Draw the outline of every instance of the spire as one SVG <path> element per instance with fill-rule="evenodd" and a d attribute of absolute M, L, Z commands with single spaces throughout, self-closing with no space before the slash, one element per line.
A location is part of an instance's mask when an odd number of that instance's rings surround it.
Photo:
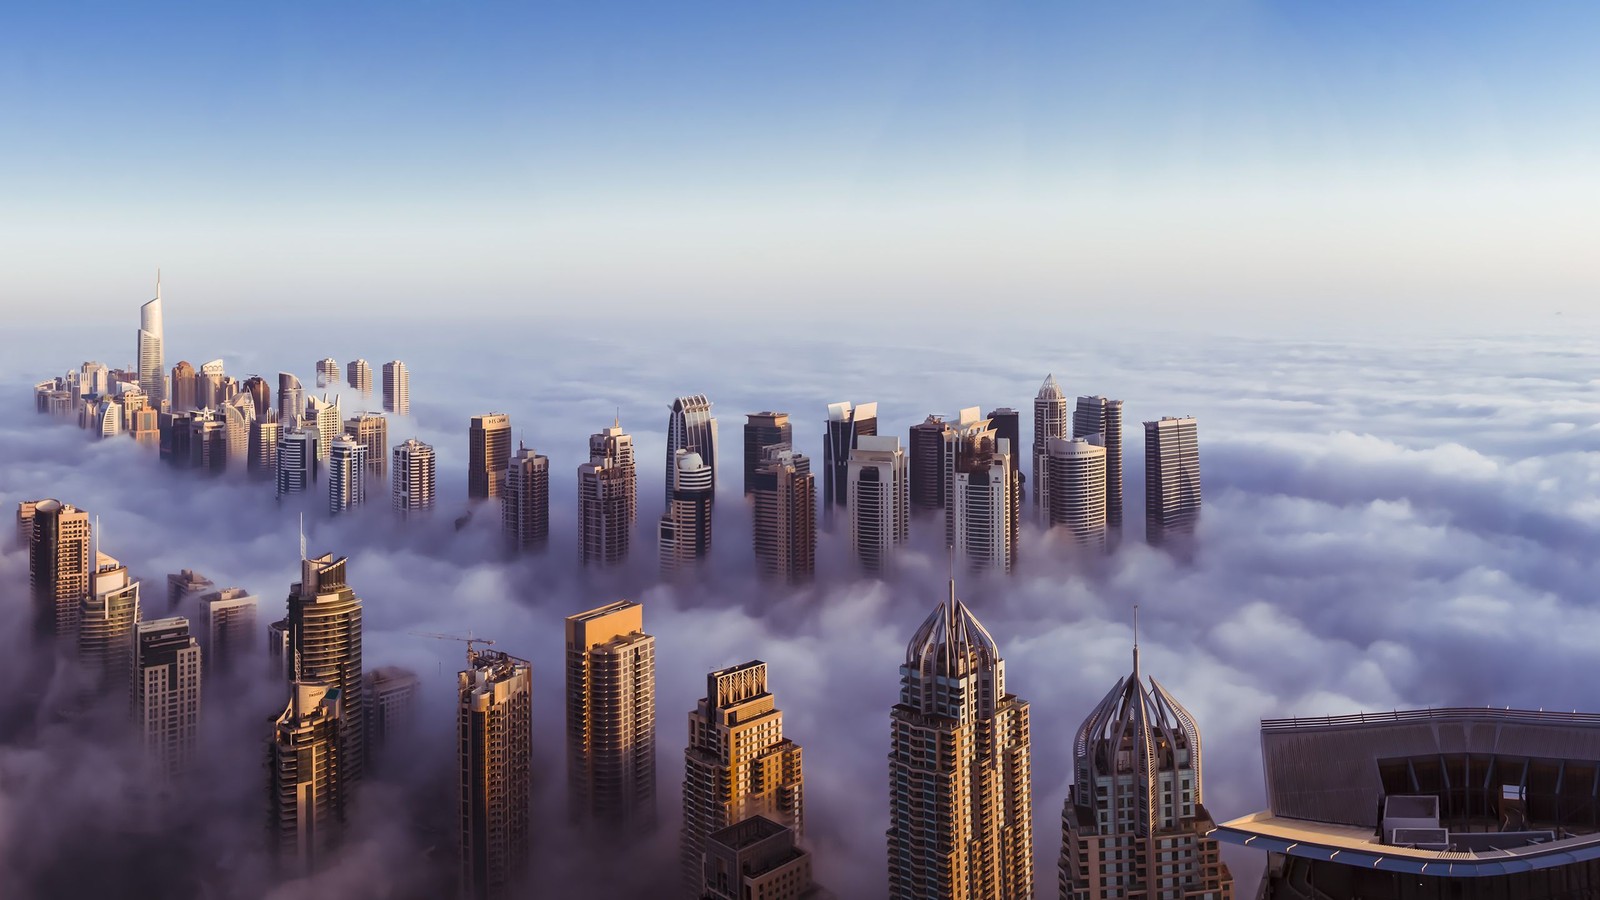
<path fill-rule="evenodd" d="M 1133 609 L 1133 679 L 1136 684 L 1140 682 L 1141 678 L 1140 669 L 1140 661 L 1138 639 L 1138 618 L 1139 604 L 1135 603 Z"/>
<path fill-rule="evenodd" d="M 616 408 L 616 413 L 614 419 L 614 428 L 620 428 L 620 406 Z"/>
<path fill-rule="evenodd" d="M 306 538 L 304 530 L 303 517 L 303 511 L 299 516 L 299 542 L 300 558 L 303 564 L 308 559 Z"/>
<path fill-rule="evenodd" d="M 159 267 L 158 268 L 155 299 L 159 300 L 161 297 L 161 271 Z"/>

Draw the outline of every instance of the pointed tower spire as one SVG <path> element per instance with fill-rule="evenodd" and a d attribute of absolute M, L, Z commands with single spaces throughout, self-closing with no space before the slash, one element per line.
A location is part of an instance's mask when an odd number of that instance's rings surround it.
<path fill-rule="evenodd" d="M 1138 635 L 1139 622 L 1138 618 L 1139 610 L 1139 604 L 1135 603 L 1133 609 L 1133 680 L 1137 683 L 1141 681 Z"/>
<path fill-rule="evenodd" d="M 161 299 L 161 271 L 159 267 L 158 268 L 156 290 L 156 299 Z"/>

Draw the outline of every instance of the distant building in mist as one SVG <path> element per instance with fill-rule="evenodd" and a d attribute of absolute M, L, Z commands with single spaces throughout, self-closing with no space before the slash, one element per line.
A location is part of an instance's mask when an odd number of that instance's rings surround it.
<path fill-rule="evenodd" d="M 134 638 L 132 713 L 147 758 L 170 777 L 187 768 L 194 758 L 201 708 L 202 684 L 202 650 L 190 632 L 188 620 L 181 616 L 137 622 Z"/>
<path fill-rule="evenodd" d="M 569 817 L 575 823 L 591 826 L 595 832 L 612 838 L 649 832 L 656 825 L 655 638 L 643 631 L 643 606 L 626 599 L 568 617 L 565 621 L 566 711 Z"/>
<path fill-rule="evenodd" d="M 1002 407 L 987 413 L 998 438 L 1005 441 L 1010 449 L 1009 456 L 1011 472 L 1010 480 L 1012 497 L 1009 506 L 1008 524 L 1013 552 L 1020 544 L 1020 532 L 1021 512 L 1024 502 L 1024 476 L 1021 470 L 1020 413 L 1008 407 Z"/>
<path fill-rule="evenodd" d="M 767 411 L 746 415 L 747 421 L 744 427 L 744 454 L 743 489 L 746 497 L 753 492 L 756 473 L 762 464 L 765 449 L 779 445 L 792 445 L 792 430 L 787 413 Z"/>
<path fill-rule="evenodd" d="M 408 744 L 414 723 L 421 681 L 415 672 L 396 666 L 383 666 L 366 672 L 364 676 L 364 711 L 366 732 L 365 741 L 368 766 L 373 767 L 387 752 L 387 748 L 394 743 Z"/>
<path fill-rule="evenodd" d="M 1048 521 L 1050 502 L 1048 448 L 1050 439 L 1070 437 L 1070 421 L 1066 396 L 1053 374 L 1048 374 L 1036 395 L 1034 406 L 1034 430 L 1032 444 L 1032 469 L 1034 477 L 1033 499 L 1036 513 L 1039 521 Z"/>
<path fill-rule="evenodd" d="M 158 271 L 155 297 L 141 306 L 137 345 L 137 368 L 139 385 L 154 407 L 158 409 L 167 398 L 165 371 L 163 360 L 164 329 L 160 279 Z"/>
<path fill-rule="evenodd" d="M 282 432 L 274 414 L 268 413 L 266 419 L 258 419 L 250 424 L 249 455 L 246 467 L 250 477 L 261 480 L 275 479 L 277 470 L 277 451 Z"/>
<path fill-rule="evenodd" d="M 257 630 L 258 598 L 242 588 L 230 587 L 202 595 L 199 599 L 197 628 L 203 644 L 205 672 L 209 678 L 230 676 L 242 671 L 246 660 L 257 658 L 259 634 Z"/>
<path fill-rule="evenodd" d="M 1081 396 L 1077 398 L 1073 422 L 1073 433 L 1076 438 L 1091 439 L 1097 434 L 1103 436 L 1099 443 L 1105 448 L 1106 468 L 1105 490 L 1106 504 L 1106 524 L 1113 533 L 1120 532 L 1123 522 L 1124 499 L 1123 486 L 1123 434 L 1122 401 L 1109 399 L 1099 396 Z"/>
<path fill-rule="evenodd" d="M 530 814 L 532 762 L 531 665 L 526 661 L 499 652 L 469 649 L 469 667 L 458 674 L 458 746 L 461 897 L 471 900 L 492 900 L 520 895 L 512 891 L 527 872 L 532 828 Z"/>
<path fill-rule="evenodd" d="M 409 416 L 409 375 L 406 365 L 401 361 L 395 360 L 386 363 L 382 366 L 383 396 L 383 407 L 385 411 L 396 415 Z"/>
<path fill-rule="evenodd" d="M 702 900 L 824 900 L 828 895 L 813 883 L 811 854 L 797 845 L 794 830 L 758 814 L 709 835 L 705 844 L 702 888 L 697 895 Z"/>
<path fill-rule="evenodd" d="M 817 505 L 815 479 L 808 459 L 784 444 L 765 448 L 765 456 L 751 483 L 754 498 L 753 545 L 759 572 L 764 578 L 793 584 L 807 581 L 814 575 L 817 537 L 816 516 Z"/>
<path fill-rule="evenodd" d="M 308 875 L 329 855 L 344 820 L 347 790 L 344 767 L 344 706 L 340 689 L 325 683 L 293 682 L 288 705 L 275 722 L 268 760 L 269 835 L 278 867 L 285 875 Z"/>
<path fill-rule="evenodd" d="M 171 371 L 171 396 L 169 401 L 171 412 L 185 412 L 197 409 L 197 374 L 192 364 L 186 360 L 181 360 Z"/>
<path fill-rule="evenodd" d="M 117 560 L 103 553 L 97 553 L 98 563 L 91 579 L 90 593 L 80 604 L 77 644 L 78 666 L 90 695 L 115 697 L 120 701 L 129 696 L 134 644 L 134 628 L 140 617 L 140 583 L 131 578 L 126 567 Z"/>
<path fill-rule="evenodd" d="M 226 423 L 220 410 L 208 410 L 192 413 L 188 421 L 188 439 L 189 461 L 186 467 L 206 474 L 220 474 L 227 469 Z"/>
<path fill-rule="evenodd" d="M 196 378 L 195 403 L 201 409 L 214 409 L 220 407 L 227 398 L 223 386 L 225 375 L 223 359 L 216 359 L 202 364 Z"/>
<path fill-rule="evenodd" d="M 637 508 L 637 480 L 632 437 L 623 431 L 618 420 L 613 426 L 589 437 L 590 460 L 579 466 L 580 553 L 583 564 L 616 565 L 627 558 Z"/>
<path fill-rule="evenodd" d="M 690 715 L 690 741 L 686 750 L 680 854 L 684 889 L 692 894 L 702 888 L 707 837 L 751 816 L 762 815 L 801 834 L 804 822 L 802 756 L 800 746 L 783 735 L 783 717 L 768 689 L 766 662 L 755 660 L 707 675 L 707 694 Z"/>
<path fill-rule="evenodd" d="M 303 414 L 305 398 L 303 387 L 297 377 L 287 372 L 279 372 L 278 421 L 285 432 L 298 426 L 300 418 Z"/>
<path fill-rule="evenodd" d="M 888 840 L 888 896 L 895 900 L 1022 900 L 1034 896 L 1029 704 L 1007 690 L 1004 661 L 992 637 L 956 594 L 952 580 L 947 601 L 940 603 L 919 627 L 908 644 L 900 673 L 899 702 L 891 709 L 890 796 Z"/>
<path fill-rule="evenodd" d="M 868 436 L 860 439 L 852 453 L 847 473 L 852 555 L 869 575 L 880 576 L 887 573 L 894 548 L 906 542 L 909 536 L 909 476 L 906 456 L 895 436 Z"/>
<path fill-rule="evenodd" d="M 1047 527 L 1062 529 L 1074 543 L 1104 549 L 1107 544 L 1106 470 L 1107 464 L 1107 449 L 1098 443 L 1104 436 L 1096 433 L 1091 440 L 1052 438 L 1047 448 L 1046 471 L 1051 483 L 1049 505 L 1046 510 Z"/>
<path fill-rule="evenodd" d="M 370 476 L 380 485 L 386 480 L 389 454 L 387 435 L 387 419 L 382 415 L 369 412 L 362 412 L 354 416 L 346 419 L 344 431 L 367 448 L 367 469 Z"/>
<path fill-rule="evenodd" d="M 168 613 L 188 616 L 191 611 L 191 601 L 214 589 L 214 582 L 210 579 L 192 569 L 183 569 L 176 573 L 168 574 L 166 578 L 167 586 L 166 600 Z"/>
<path fill-rule="evenodd" d="M 348 434 L 344 434 L 333 442 L 329 460 L 329 512 L 334 515 L 349 511 L 364 504 L 366 495 L 367 459 L 368 448 Z"/>
<path fill-rule="evenodd" d="M 1009 442 L 999 437 L 990 420 L 979 418 L 978 408 L 962 409 L 957 425 L 945 433 L 944 459 L 946 476 L 945 542 L 974 569 L 990 569 L 1010 573 L 1015 562 L 1014 492 Z"/>
<path fill-rule="evenodd" d="M 714 473 L 697 453 L 679 449 L 670 476 L 671 489 L 668 505 L 658 525 L 658 550 L 662 572 L 668 574 L 692 567 L 709 554 L 712 540 L 712 497 L 714 490 Z"/>
<path fill-rule="evenodd" d="M 1163 417 L 1160 421 L 1145 421 L 1146 519 L 1147 541 L 1155 547 L 1193 534 L 1201 512 L 1201 486 L 1196 418 Z"/>
<path fill-rule="evenodd" d="M 318 361 L 315 366 L 317 387 L 322 388 L 338 384 L 340 380 L 340 370 L 338 362 L 329 356 Z"/>
<path fill-rule="evenodd" d="M 503 488 L 507 465 L 510 458 L 510 423 L 508 415 L 499 412 L 471 417 L 469 432 L 468 499 L 487 499 L 499 497 Z"/>
<path fill-rule="evenodd" d="M 373 388 L 373 372 L 369 363 L 363 359 L 356 359 L 347 364 L 347 380 L 349 387 L 364 395 L 371 395 Z"/>
<path fill-rule="evenodd" d="M 713 498 L 716 477 L 717 422 L 711 413 L 712 403 L 702 394 L 676 398 L 670 408 L 666 453 L 666 497 L 669 507 L 672 503 L 680 450 L 686 450 L 697 455 L 709 475 Z"/>
<path fill-rule="evenodd" d="M 34 605 L 36 634 L 46 638 L 74 638 L 77 633 L 82 601 L 89 595 L 91 570 L 95 566 L 91 556 L 91 527 L 87 512 L 53 499 L 34 502 L 32 513 L 28 518 L 30 546 L 30 582 Z"/>
<path fill-rule="evenodd" d="M 823 480 L 823 502 L 825 513 L 831 517 L 832 507 L 848 505 L 848 466 L 851 453 L 857 446 L 860 437 L 877 435 L 877 406 L 876 402 L 853 405 L 849 402 L 829 403 L 824 439 Z"/>
<path fill-rule="evenodd" d="M 34 501 L 19 501 L 16 517 L 17 532 L 17 546 L 25 550 L 31 549 L 33 530 L 33 521 L 38 504 L 44 501 L 36 500 Z"/>
<path fill-rule="evenodd" d="M 278 497 L 306 492 L 318 479 L 319 453 L 317 447 L 320 437 L 315 429 L 297 429 L 282 433 L 279 438 L 277 452 L 277 471 L 276 484 Z"/>
<path fill-rule="evenodd" d="M 912 512 L 943 511 L 945 503 L 945 478 L 943 457 L 946 432 L 951 429 L 942 416 L 930 414 L 924 421 L 910 428 L 908 443 L 909 483 L 909 501 Z"/>
<path fill-rule="evenodd" d="M 255 412 L 255 421 L 260 421 L 275 417 L 275 411 L 272 405 L 272 399 L 271 388 L 266 379 L 259 375 L 251 375 L 243 383 L 241 387 L 242 392 L 249 395 Z"/>
<path fill-rule="evenodd" d="M 343 426 L 338 398 L 325 395 L 320 399 L 308 396 L 305 416 L 308 424 L 314 427 L 318 433 L 317 460 L 321 463 L 326 463 L 332 451 L 332 444 L 338 440 L 343 431 Z"/>
<path fill-rule="evenodd" d="M 501 502 L 502 529 L 509 546 L 520 552 L 544 547 L 549 539 L 549 458 L 519 444 L 518 451 L 508 460 Z"/>
<path fill-rule="evenodd" d="M 415 439 L 409 439 L 394 448 L 393 456 L 391 505 L 394 510 L 404 517 L 432 510 L 435 504 L 436 474 L 434 450 L 431 446 Z"/>
<path fill-rule="evenodd" d="M 362 778 L 364 759 L 364 704 L 362 656 L 362 602 L 345 581 L 346 560 L 328 555 L 301 560 L 301 580 L 292 584 L 288 599 L 289 652 L 294 681 L 326 684 L 338 688 L 342 705 L 341 776 L 348 787 Z"/>

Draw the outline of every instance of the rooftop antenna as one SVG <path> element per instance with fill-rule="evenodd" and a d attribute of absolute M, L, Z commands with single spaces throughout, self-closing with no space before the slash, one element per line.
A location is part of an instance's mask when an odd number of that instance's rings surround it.
<path fill-rule="evenodd" d="M 299 515 L 299 544 L 300 558 L 303 564 L 308 558 L 306 538 L 304 528 L 303 511 Z"/>
<path fill-rule="evenodd" d="M 949 587 L 950 605 L 953 610 L 957 601 L 956 594 L 954 574 L 954 561 L 955 557 L 953 544 L 947 544 L 948 583 Z"/>
<path fill-rule="evenodd" d="M 1138 631 L 1139 621 L 1138 617 L 1139 611 L 1139 604 L 1135 603 L 1133 607 L 1133 656 L 1134 678 L 1137 683 L 1140 679 L 1140 663 L 1138 637 Z"/>
<path fill-rule="evenodd" d="M 617 406 L 615 415 L 613 427 L 620 428 L 620 406 Z"/>

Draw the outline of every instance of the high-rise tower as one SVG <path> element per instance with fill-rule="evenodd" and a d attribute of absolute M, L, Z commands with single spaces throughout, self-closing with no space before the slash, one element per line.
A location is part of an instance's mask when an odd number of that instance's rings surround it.
<path fill-rule="evenodd" d="M 909 477 L 906 457 L 895 436 L 869 436 L 861 439 L 852 453 L 847 473 L 852 554 L 868 574 L 881 575 L 887 572 L 894 547 L 905 542 L 909 536 Z"/>
<path fill-rule="evenodd" d="M 434 452 L 432 446 L 412 438 L 396 446 L 393 453 L 392 486 L 392 508 L 403 517 L 431 510 L 435 503 L 436 469 Z"/>
<path fill-rule="evenodd" d="M 288 598 L 288 627 L 293 681 L 318 683 L 339 689 L 342 704 L 341 773 L 348 787 L 362 777 L 364 728 L 362 661 L 362 601 L 345 582 L 346 559 L 326 555 L 301 561 L 301 580 L 293 584 Z"/>
<path fill-rule="evenodd" d="M 383 407 L 385 411 L 396 415 L 409 416 L 409 375 L 406 365 L 401 361 L 395 360 L 385 363 L 382 367 L 383 395 Z"/>
<path fill-rule="evenodd" d="M 257 630 L 258 598 L 240 587 L 230 587 L 202 595 L 199 599 L 198 632 L 203 641 L 205 674 L 210 678 L 227 677 L 243 669 L 245 661 L 255 656 L 260 638 Z"/>
<path fill-rule="evenodd" d="M 1201 511 L 1201 478 L 1197 437 L 1197 423 L 1194 417 L 1164 417 L 1158 421 L 1145 422 L 1146 510 L 1147 541 L 1152 545 L 1161 545 L 1193 534 Z"/>
<path fill-rule="evenodd" d="M 710 553 L 712 534 L 712 496 L 714 489 L 714 473 L 698 454 L 687 450 L 679 450 L 669 473 L 670 492 L 668 505 L 658 525 L 658 552 L 663 573 L 670 573 L 691 567 Z"/>
<path fill-rule="evenodd" d="M 286 873 L 310 874 L 329 850 L 343 821 L 347 787 L 344 770 L 344 707 L 339 689 L 326 683 L 294 682 L 286 709 L 275 721 L 273 740 L 268 752 L 269 830 L 278 864 Z"/>
<path fill-rule="evenodd" d="M 637 834 L 653 829 L 656 821 L 655 766 L 655 639 L 642 629 L 642 605 L 624 600 L 568 617 L 565 621 L 566 649 L 566 707 L 569 813 L 573 822 L 593 824 L 601 833 L 613 836 Z"/>
<path fill-rule="evenodd" d="M 1010 573 L 1014 564 L 1016 551 L 1013 507 L 1016 497 L 1010 460 L 1011 448 L 1008 441 L 998 436 L 990 420 L 979 418 L 977 408 L 962 410 L 957 426 L 945 434 L 944 460 L 946 467 L 946 542 L 975 569 L 994 569 Z"/>
<path fill-rule="evenodd" d="M 468 668 L 458 674 L 458 745 L 461 896 L 467 900 L 493 900 L 510 897 L 517 881 L 524 875 L 530 853 L 531 823 L 530 817 L 532 752 L 531 701 L 531 668 L 528 662 L 499 652 L 469 649 Z"/>
<path fill-rule="evenodd" d="M 612 427 L 592 435 L 589 442 L 590 461 L 579 466 L 580 548 L 582 561 L 586 564 L 614 565 L 626 559 L 637 508 L 637 485 L 632 438 L 621 429 L 619 420 Z"/>
<path fill-rule="evenodd" d="M 345 431 L 366 447 L 367 471 L 380 485 L 386 479 L 389 454 L 387 443 L 387 420 L 383 415 L 370 412 L 361 412 L 345 421 Z"/>
<path fill-rule="evenodd" d="M 278 496 L 306 492 L 318 478 L 318 446 L 320 435 L 318 430 L 307 428 L 287 431 L 280 434 L 276 454 L 276 479 Z"/>
<path fill-rule="evenodd" d="M 1097 433 L 1089 440 L 1052 438 L 1047 446 L 1046 471 L 1052 484 L 1045 520 L 1049 528 L 1061 528 L 1078 544 L 1104 549 L 1107 543 L 1107 450 L 1099 442 L 1104 435 Z"/>
<path fill-rule="evenodd" d="M 911 427 L 908 440 L 908 455 L 910 484 L 909 491 L 910 507 L 915 512 L 938 511 L 942 513 L 945 503 L 944 436 L 951 428 L 940 415 L 930 414 L 923 422 Z"/>
<path fill-rule="evenodd" d="M 681 864 L 685 889 L 692 893 L 702 885 L 703 857 L 707 836 L 751 816 L 762 815 L 801 834 L 804 820 L 801 746 L 783 736 L 783 719 L 767 686 L 767 665 L 758 659 L 708 674 L 707 694 L 689 716 L 689 744 L 686 749 L 681 840 Z"/>
<path fill-rule="evenodd" d="M 155 297 L 141 306 L 137 346 L 138 383 L 153 408 L 159 409 L 167 397 L 165 371 L 163 360 L 163 314 L 160 275 L 158 271 Z"/>
<path fill-rule="evenodd" d="M 1108 897 L 1159 897 L 1231 900 L 1233 879 L 1220 858 L 1217 841 L 1207 836 L 1214 826 L 1202 804 L 1201 738 L 1193 717 L 1153 678 L 1146 688 L 1140 671 L 1138 649 L 1135 644 L 1132 675 L 1119 680 L 1079 728 L 1074 745 L 1074 779 L 1063 808 L 1059 883 L 1061 900 L 1097 900 Z"/>
<path fill-rule="evenodd" d="M 334 515 L 351 510 L 364 503 L 366 494 L 367 458 L 368 448 L 348 434 L 344 434 L 334 441 L 329 458 L 329 511 Z"/>
<path fill-rule="evenodd" d="M 829 403 L 825 431 L 823 469 L 824 474 L 823 497 L 824 508 L 831 516 L 831 507 L 847 505 L 848 500 L 848 466 L 851 453 L 858 445 L 859 437 L 877 435 L 877 406 L 875 402 L 856 405 L 846 402 Z"/>
<path fill-rule="evenodd" d="M 507 465 L 510 458 L 510 426 L 508 414 L 492 413 L 473 417 L 470 421 L 469 438 L 468 499 L 486 499 L 499 497 L 503 488 Z"/>
<path fill-rule="evenodd" d="M 1101 445 L 1105 448 L 1106 466 L 1105 490 L 1106 502 L 1106 525 L 1114 531 L 1120 531 L 1123 521 L 1123 436 L 1122 401 L 1109 399 L 1099 396 L 1079 396 L 1077 400 L 1073 422 L 1073 437 L 1088 439 L 1097 434 L 1102 435 Z"/>
<path fill-rule="evenodd" d="M 259 421 L 270 418 L 275 418 L 271 400 L 271 388 L 266 379 L 259 375 L 251 375 L 242 383 L 241 392 L 249 395 L 255 411 L 255 420 Z"/>
<path fill-rule="evenodd" d="M 542 547 L 547 543 L 549 531 L 549 458 L 519 444 L 518 451 L 508 462 L 501 502 L 502 528 L 508 543 L 516 550 L 521 551 Z"/>
<path fill-rule="evenodd" d="M 1034 405 L 1033 464 L 1034 485 L 1033 492 L 1036 512 L 1041 520 L 1047 520 L 1049 504 L 1049 492 L 1047 451 L 1050 438 L 1068 438 L 1070 422 L 1065 394 L 1053 374 L 1048 374 L 1036 396 Z"/>
<path fill-rule="evenodd" d="M 347 380 L 349 387 L 359 392 L 363 395 L 371 395 L 373 387 L 373 373 L 370 365 L 365 359 L 356 359 L 347 364 Z"/>
<path fill-rule="evenodd" d="M 1020 412 L 1007 407 L 1002 407 L 991 411 L 988 415 L 998 438 L 1007 442 L 1010 449 L 1009 456 L 1011 475 L 1011 498 L 1008 522 L 1011 543 L 1014 549 L 1019 545 L 1021 513 L 1024 501 L 1023 474 L 1021 470 Z"/>
<path fill-rule="evenodd" d="M 900 670 L 900 700 L 891 713 L 890 787 L 892 796 L 888 834 L 889 896 L 894 900 L 1027 900 L 1033 896 L 1029 704 L 1006 690 L 1004 661 L 994 640 L 956 594 L 951 581 L 948 600 L 939 604 L 913 635 Z"/>
<path fill-rule="evenodd" d="M 197 374 L 192 364 L 186 360 L 180 360 L 171 371 L 169 404 L 172 412 L 183 412 L 197 409 Z"/>
<path fill-rule="evenodd" d="M 147 757 L 163 772 L 174 775 L 186 768 L 194 755 L 201 702 L 201 648 L 189 631 L 189 621 L 182 616 L 137 622 L 134 639 L 132 713 Z"/>
<path fill-rule="evenodd" d="M 91 570 L 95 565 L 91 557 L 91 529 L 88 513 L 52 498 L 35 502 L 30 520 L 30 580 L 35 611 L 36 633 L 42 637 L 74 638 L 77 632 L 81 603 L 89 595 Z"/>
<path fill-rule="evenodd" d="M 703 394 L 676 398 L 670 408 L 666 455 L 666 500 L 671 505 L 679 450 L 687 450 L 697 455 L 709 473 L 714 497 L 716 467 L 717 423 L 711 412 L 712 403 Z"/>
<path fill-rule="evenodd" d="M 790 583 L 809 581 L 815 570 L 816 542 L 816 495 L 815 480 L 806 457 L 784 445 L 768 447 L 750 485 L 754 493 L 753 544 L 759 571 L 764 578 Z"/>
<path fill-rule="evenodd" d="M 340 379 L 340 370 L 337 361 L 330 357 L 318 361 L 315 366 L 317 387 L 325 388 L 331 385 L 337 385 Z"/>
<path fill-rule="evenodd" d="M 124 703 L 129 694 L 129 678 L 133 663 L 133 633 L 140 616 L 140 583 L 130 577 L 127 568 L 114 558 L 97 551 L 97 566 L 91 580 L 90 594 L 81 602 L 77 638 L 78 664 L 91 694 L 116 697 Z"/>
<path fill-rule="evenodd" d="M 317 460 L 321 463 L 326 463 L 331 453 L 333 443 L 338 440 L 343 431 L 339 398 L 325 394 L 323 398 L 308 397 L 305 414 L 307 427 L 313 427 L 318 431 Z"/>
<path fill-rule="evenodd" d="M 792 427 L 787 413 L 767 411 L 747 415 L 747 421 L 744 427 L 744 494 L 751 495 L 757 471 L 762 465 L 766 448 L 782 444 L 792 446 Z"/>
<path fill-rule="evenodd" d="M 303 388 L 297 377 L 287 372 L 279 372 L 277 419 L 283 430 L 287 431 L 297 426 L 304 411 L 305 397 Z"/>

